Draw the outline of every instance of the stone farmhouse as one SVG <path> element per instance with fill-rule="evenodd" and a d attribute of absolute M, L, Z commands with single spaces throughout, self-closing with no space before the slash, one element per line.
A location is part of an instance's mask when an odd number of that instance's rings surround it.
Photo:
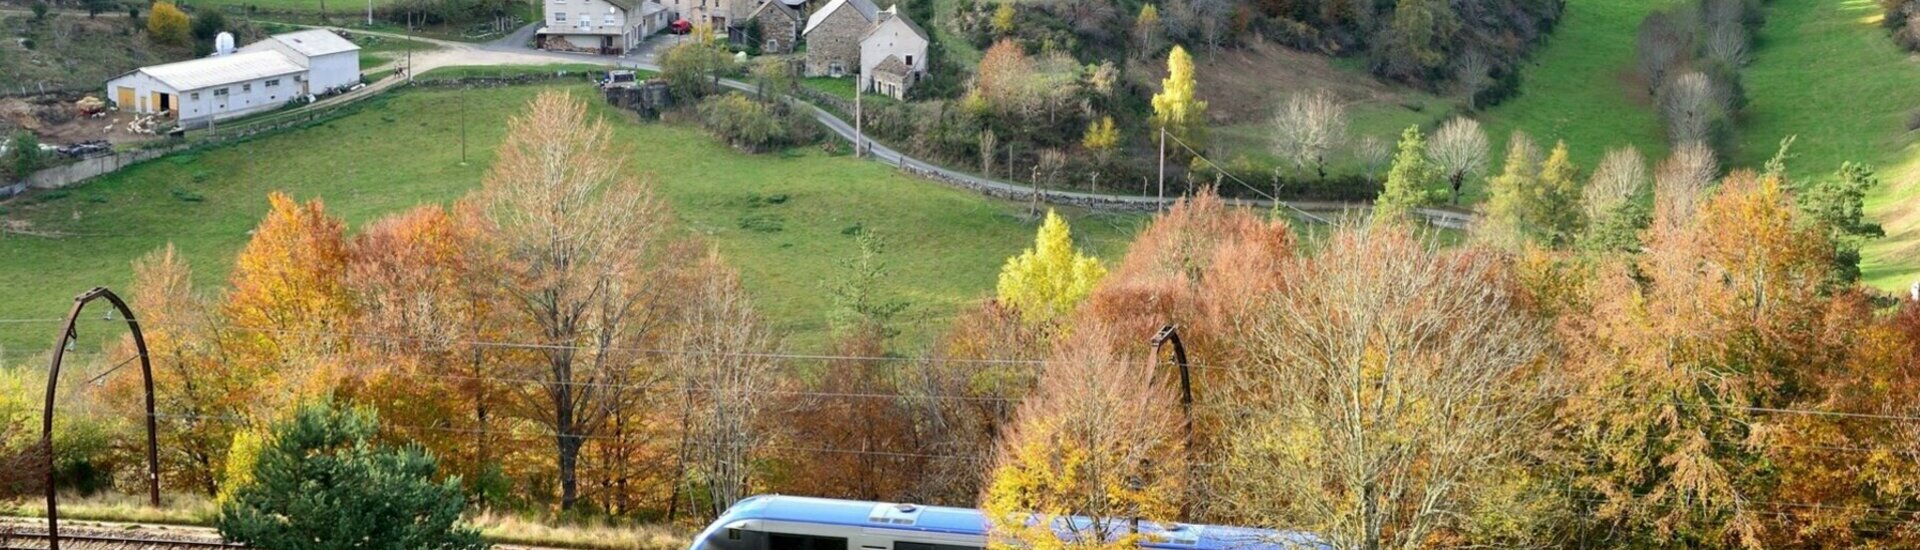
<path fill-rule="evenodd" d="M 857 71 L 860 66 L 861 46 L 860 41 L 878 18 L 879 10 L 870 0 L 832 0 L 809 16 L 802 33 L 806 44 L 805 75 L 811 77 L 823 76 L 840 77 Z"/>
<path fill-rule="evenodd" d="M 536 32 L 536 42 L 541 49 L 620 55 L 635 48 L 648 37 L 666 28 L 672 19 L 671 10 L 663 4 L 650 0 L 544 0 L 544 26 Z"/>
<path fill-rule="evenodd" d="M 744 38 L 744 24 L 762 0 L 664 0 L 667 8 L 676 18 L 685 20 L 694 25 L 704 25 L 714 30 L 717 36 L 725 37 L 737 43 Z"/>
<path fill-rule="evenodd" d="M 107 80 L 107 94 L 121 110 L 173 119 L 183 128 L 203 127 L 216 121 L 274 109 L 300 98 L 344 90 L 360 82 L 359 46 L 327 30 L 310 30 L 276 35 L 234 52 L 231 35 L 221 34 L 214 56 L 204 58 L 139 68 Z"/>
<path fill-rule="evenodd" d="M 747 17 L 748 25 L 757 25 L 759 31 L 760 49 L 763 54 L 785 54 L 793 52 L 797 47 L 801 37 L 802 25 L 807 17 L 803 14 L 804 0 L 790 5 L 786 0 L 766 0 Z"/>

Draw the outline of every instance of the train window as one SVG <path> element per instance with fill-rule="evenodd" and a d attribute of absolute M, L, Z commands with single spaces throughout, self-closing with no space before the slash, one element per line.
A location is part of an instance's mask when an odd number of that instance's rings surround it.
<path fill-rule="evenodd" d="M 979 547 L 962 545 L 934 544 L 904 541 L 896 541 L 894 544 L 894 550 L 983 550 Z"/>
<path fill-rule="evenodd" d="M 847 539 L 843 538 L 814 536 L 782 533 L 768 533 L 768 539 L 767 550 L 847 550 Z"/>

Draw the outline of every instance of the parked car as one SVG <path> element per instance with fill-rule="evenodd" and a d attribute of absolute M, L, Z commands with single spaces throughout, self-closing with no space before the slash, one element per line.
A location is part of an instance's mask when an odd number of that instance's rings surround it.
<path fill-rule="evenodd" d="M 681 35 L 689 34 L 692 30 L 693 26 L 690 21 L 683 19 L 679 19 L 671 23 L 668 30 L 670 34 Z"/>
<path fill-rule="evenodd" d="M 599 86 L 603 89 L 624 88 L 631 88 L 636 86 L 637 80 L 635 72 L 630 70 L 614 70 L 608 72 L 606 77 L 599 82 Z"/>

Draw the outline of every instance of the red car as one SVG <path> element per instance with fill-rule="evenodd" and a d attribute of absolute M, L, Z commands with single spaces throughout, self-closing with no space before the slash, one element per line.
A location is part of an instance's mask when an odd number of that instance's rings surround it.
<path fill-rule="evenodd" d="M 683 19 L 679 19 L 671 23 L 668 30 L 671 34 L 680 35 L 690 34 L 693 26 L 690 21 Z"/>

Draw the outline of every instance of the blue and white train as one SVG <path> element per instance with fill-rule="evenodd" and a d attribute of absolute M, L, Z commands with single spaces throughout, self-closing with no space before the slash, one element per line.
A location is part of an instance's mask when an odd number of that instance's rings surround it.
<path fill-rule="evenodd" d="M 771 495 L 763 495 L 740 500 L 695 538 L 688 550 L 985 550 L 988 536 L 985 514 L 974 509 Z M 1328 547 L 1310 535 L 1242 527 L 1142 522 L 1138 528 L 1147 536 L 1141 547 L 1156 550 L 1268 550 L 1323 549 Z"/>

